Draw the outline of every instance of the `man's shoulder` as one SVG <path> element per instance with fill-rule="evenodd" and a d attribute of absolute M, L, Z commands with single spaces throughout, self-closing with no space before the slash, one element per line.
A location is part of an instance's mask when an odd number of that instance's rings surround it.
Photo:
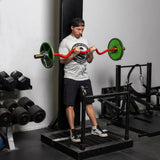
<path fill-rule="evenodd" d="M 71 41 L 71 36 L 69 35 L 67 36 L 66 37 L 62 39 L 61 43 L 65 43 L 69 41 L 70 39 Z"/>
<path fill-rule="evenodd" d="M 73 36 L 70 35 L 66 36 L 63 40 L 73 39 L 72 38 L 72 37 Z"/>
<path fill-rule="evenodd" d="M 87 38 L 82 36 L 81 39 L 81 40 L 86 41 L 87 41 Z"/>

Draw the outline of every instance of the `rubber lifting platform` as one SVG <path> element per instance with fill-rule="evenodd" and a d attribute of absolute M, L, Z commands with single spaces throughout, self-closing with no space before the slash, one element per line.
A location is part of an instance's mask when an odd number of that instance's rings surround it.
<path fill-rule="evenodd" d="M 139 137 L 146 136 L 150 137 L 160 135 L 160 116 L 158 115 L 150 115 L 146 116 L 145 114 L 141 114 L 137 115 L 133 115 L 131 116 L 130 114 L 129 121 L 129 130 L 131 130 L 138 133 L 139 135 Z M 121 117 L 123 118 L 120 120 L 115 121 L 112 123 L 120 127 L 125 127 L 125 118 Z"/>
<path fill-rule="evenodd" d="M 69 135 L 70 135 L 69 130 L 65 131 L 55 131 L 41 134 L 41 141 L 52 146 L 57 149 L 79 160 L 80 159 L 82 159 L 103 154 L 120 150 L 134 146 L 133 145 L 133 140 L 126 140 L 121 136 L 117 134 L 113 133 L 109 131 L 107 132 L 109 136 L 104 138 L 98 136 L 92 135 L 91 136 L 90 130 L 91 132 L 91 128 L 86 128 L 85 136 L 86 138 L 85 143 L 86 141 L 85 150 L 80 149 L 80 143 L 75 143 L 70 140 Z M 81 129 L 77 130 L 78 134 L 80 134 L 80 130 Z"/>

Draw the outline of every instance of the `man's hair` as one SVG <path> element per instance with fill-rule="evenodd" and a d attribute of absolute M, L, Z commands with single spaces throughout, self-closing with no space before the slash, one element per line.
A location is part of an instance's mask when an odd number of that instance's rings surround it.
<path fill-rule="evenodd" d="M 74 18 L 71 22 L 71 26 L 75 27 L 84 26 L 85 26 L 85 23 L 83 19 L 79 18 Z"/>

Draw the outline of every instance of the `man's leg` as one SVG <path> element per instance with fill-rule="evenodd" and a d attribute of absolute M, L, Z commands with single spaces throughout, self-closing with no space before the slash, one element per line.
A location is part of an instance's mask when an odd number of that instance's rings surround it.
<path fill-rule="evenodd" d="M 80 142 L 80 137 L 78 136 L 74 126 L 74 122 L 75 116 L 74 107 L 72 106 L 68 106 L 66 109 L 66 114 L 70 128 L 70 137 L 73 142 Z"/>
<path fill-rule="evenodd" d="M 68 106 L 66 109 L 66 114 L 70 128 L 70 129 L 74 129 L 74 117 L 75 119 L 74 107 L 72 106 Z"/>
<path fill-rule="evenodd" d="M 88 116 L 89 116 L 92 126 L 91 134 L 100 136 L 101 137 L 106 137 L 109 135 L 105 132 L 98 126 L 96 118 L 94 109 L 92 104 L 88 104 L 87 106 L 86 104 L 86 111 Z"/>
<path fill-rule="evenodd" d="M 92 126 L 97 126 L 97 122 L 94 109 L 92 104 L 88 104 L 87 106 L 86 104 L 86 110 L 87 114 L 89 117 L 91 121 Z"/>

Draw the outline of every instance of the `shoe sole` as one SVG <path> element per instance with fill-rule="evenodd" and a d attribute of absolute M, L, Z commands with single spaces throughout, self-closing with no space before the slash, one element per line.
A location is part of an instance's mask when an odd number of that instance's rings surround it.
<path fill-rule="evenodd" d="M 95 135 L 101 137 L 108 137 L 108 134 L 106 133 L 102 135 L 101 133 L 101 135 L 97 133 L 91 132 L 92 135 Z"/>
<path fill-rule="evenodd" d="M 74 139 L 70 138 L 72 142 L 78 143 L 82 141 L 79 139 L 75 140 L 77 139 Z"/>
<path fill-rule="evenodd" d="M 76 143 L 80 143 L 82 141 L 78 140 L 75 140 L 71 139 L 72 142 Z"/>

